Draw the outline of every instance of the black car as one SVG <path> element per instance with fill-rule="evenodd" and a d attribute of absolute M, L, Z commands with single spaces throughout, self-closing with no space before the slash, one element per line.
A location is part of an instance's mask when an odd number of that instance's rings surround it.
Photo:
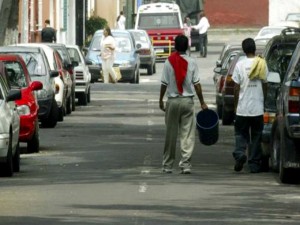
<path fill-rule="evenodd" d="M 283 30 L 281 34 L 274 37 L 269 41 L 263 54 L 267 63 L 269 72 L 268 77 L 268 82 L 267 95 L 265 101 L 264 126 L 262 138 L 263 156 L 264 154 L 263 165 L 264 170 L 268 170 L 270 160 L 272 169 L 280 172 L 280 178 L 282 182 L 289 182 L 292 174 L 290 172 L 290 168 L 300 168 L 300 153 L 295 150 L 300 150 L 299 143 L 295 138 L 300 137 L 299 115 L 300 111 L 299 108 L 300 104 L 299 99 L 300 89 L 297 89 L 298 84 L 300 88 L 299 73 L 295 73 L 296 67 L 299 60 L 299 46 L 297 46 L 300 40 L 300 29 L 292 28 L 288 28 Z M 295 90 L 295 96 L 291 96 L 291 90 Z M 291 108 L 293 104 L 295 107 L 292 113 Z M 294 85 L 295 89 L 291 89 Z"/>

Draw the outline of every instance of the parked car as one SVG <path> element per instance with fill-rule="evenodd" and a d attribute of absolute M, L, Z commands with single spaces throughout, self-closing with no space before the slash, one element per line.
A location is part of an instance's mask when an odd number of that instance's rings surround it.
<path fill-rule="evenodd" d="M 0 130 L 0 174 L 6 176 L 12 176 L 14 172 L 19 172 L 20 168 L 20 159 L 19 138 L 20 122 L 20 118 L 18 112 L 17 107 L 14 101 L 21 99 L 21 90 L 14 90 L 10 88 L 10 86 L 4 62 L 0 62 L 0 125 L 1 123 Z"/>
<path fill-rule="evenodd" d="M 38 110 L 39 108 L 35 93 L 34 91 L 40 90 L 44 87 L 40 81 L 34 81 L 32 82 L 28 71 L 24 61 L 20 55 L 14 55 L 0 54 L 0 61 L 4 63 L 7 71 L 8 77 L 11 87 L 21 90 L 22 98 L 15 101 L 18 107 L 20 118 L 20 123 L 19 142 L 23 142 L 27 143 L 27 152 L 39 152 L 39 133 Z"/>
<path fill-rule="evenodd" d="M 263 164 L 265 169 L 268 169 L 270 160 L 271 168 L 275 171 L 279 171 L 281 182 L 290 182 L 294 177 L 291 172 L 293 168 L 300 168 L 300 159 L 295 151 L 300 148 L 297 139 L 299 134 L 299 129 L 297 123 L 299 124 L 299 91 L 298 87 L 299 72 L 297 75 L 297 69 L 299 58 L 299 51 L 300 29 L 291 28 L 287 28 L 279 35 L 272 38 L 267 45 L 263 55 L 266 59 L 269 71 L 268 86 L 267 96 L 265 100 L 264 128 L 262 138 L 262 144 L 264 157 Z"/>
<path fill-rule="evenodd" d="M 266 44 L 272 37 L 280 34 L 282 30 L 286 28 L 285 26 L 266 26 L 262 28 L 261 28 L 257 35 L 256 35 L 254 39 L 257 44 L 259 43 Z"/>
<path fill-rule="evenodd" d="M 58 108 L 57 103 L 55 99 L 55 87 L 54 78 L 58 76 L 59 72 L 51 68 L 48 61 L 44 50 L 40 47 L 31 47 L 19 46 L 13 45 L 15 46 L 10 46 L 0 47 L 0 53 L 9 54 L 17 54 L 21 56 L 25 62 L 32 81 L 40 81 L 43 85 L 43 89 L 36 91 L 37 98 L 39 107 L 38 113 L 38 117 L 43 127 L 52 128 L 56 126 L 58 119 Z"/>
<path fill-rule="evenodd" d="M 85 62 L 84 57 L 81 51 L 77 45 L 66 45 L 67 49 L 68 49 L 71 60 L 74 67 L 75 83 L 76 83 L 75 90 L 75 97 L 79 99 L 78 100 L 79 105 L 87 105 L 88 102 L 90 102 L 91 96 L 91 84 L 90 86 L 91 79 L 91 75 L 89 71 L 89 69 Z"/>
<path fill-rule="evenodd" d="M 151 74 L 156 73 L 156 56 L 152 43 L 148 34 L 145 30 L 128 30 L 133 34 L 135 41 L 136 45 L 139 50 L 140 60 L 140 68 L 145 69 L 147 69 L 147 74 L 149 75 L 153 75 Z"/>
<path fill-rule="evenodd" d="M 63 121 L 66 114 L 70 114 L 71 112 L 71 95 L 72 81 L 70 76 L 67 70 L 63 67 L 63 63 L 61 57 L 58 52 L 58 51 L 44 44 L 38 43 L 28 43 L 24 44 L 19 44 L 16 46 L 23 46 L 29 48 L 33 48 L 37 47 L 42 48 L 45 53 L 46 57 L 52 71 L 53 70 L 58 71 L 59 74 L 60 75 L 54 78 L 55 86 L 55 99 L 57 103 L 58 109 L 58 121 Z"/>
<path fill-rule="evenodd" d="M 68 51 L 66 45 L 61 43 L 44 43 L 46 44 L 52 48 L 58 51 L 58 52 L 61 57 L 64 70 L 67 70 L 71 79 L 71 93 L 70 91 L 71 99 L 70 97 L 71 103 L 71 110 L 74 111 L 75 109 L 75 92 L 76 80 L 74 70 L 74 66 Z M 71 113 L 69 108 L 67 108 L 67 114 Z M 68 102 L 67 105 L 69 105 Z"/>
<path fill-rule="evenodd" d="M 140 61 L 139 50 L 137 49 L 133 35 L 129 31 L 123 30 L 112 30 L 112 35 L 115 37 L 116 45 L 114 67 L 119 67 L 122 77 L 120 81 L 121 82 L 139 83 L 140 75 L 139 69 L 140 65 Z M 89 68 L 92 78 L 92 82 L 97 81 L 100 77 L 100 73 L 102 70 L 100 52 L 101 38 L 102 40 L 103 30 L 99 30 L 95 32 L 95 33 L 92 39 L 86 55 L 85 60 Z"/>

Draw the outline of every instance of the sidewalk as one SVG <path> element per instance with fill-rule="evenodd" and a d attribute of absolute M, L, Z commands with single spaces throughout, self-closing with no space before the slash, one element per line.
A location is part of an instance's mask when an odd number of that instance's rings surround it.
<path fill-rule="evenodd" d="M 222 45 L 227 42 L 242 42 L 242 40 L 249 37 L 254 38 L 260 29 L 261 28 L 210 28 L 208 32 L 208 45 L 214 45 L 214 46 L 218 45 Z"/>

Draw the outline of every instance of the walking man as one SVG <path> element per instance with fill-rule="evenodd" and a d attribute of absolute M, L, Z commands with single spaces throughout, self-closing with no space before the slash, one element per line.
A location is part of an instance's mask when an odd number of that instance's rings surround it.
<path fill-rule="evenodd" d="M 200 57 L 206 57 L 207 55 L 207 42 L 208 44 L 207 32 L 210 26 L 209 22 L 205 15 L 204 11 L 200 11 L 200 19 L 198 25 L 192 26 L 193 29 L 199 30 L 199 43 Z"/>
<path fill-rule="evenodd" d="M 179 165 L 183 174 L 187 174 L 191 173 L 191 159 L 194 148 L 195 138 L 195 131 L 196 125 L 194 109 L 194 96 L 193 87 L 194 87 L 202 109 L 207 109 L 207 105 L 204 101 L 202 93 L 202 88 L 200 82 L 199 70 L 195 60 L 186 55 L 186 51 L 188 48 L 188 39 L 185 35 L 180 35 L 175 38 L 175 52 L 166 60 L 162 74 L 161 81 L 159 104 L 160 109 L 165 111 L 165 121 L 166 127 L 165 142 L 163 156 L 163 173 L 172 173 L 173 164 L 175 160 L 176 144 L 178 133 L 180 138 L 180 144 L 181 158 Z M 168 97 L 165 108 L 163 99 L 166 92 Z"/>
<path fill-rule="evenodd" d="M 266 91 L 266 77 L 268 70 L 264 59 L 255 56 L 256 46 L 254 41 L 252 38 L 248 38 L 242 41 L 242 48 L 247 57 L 236 64 L 232 78 L 235 81 L 234 94 L 236 113 L 235 128 L 235 148 L 233 152 L 233 156 L 236 162 L 234 168 L 235 171 L 241 171 L 248 158 L 248 163 L 249 168 L 251 173 L 255 173 L 260 172 L 261 166 L 262 149 L 260 144 L 264 122 L 263 123 L 264 105 L 264 98 Z M 248 149 L 248 157 L 246 154 L 246 149 Z"/>
<path fill-rule="evenodd" d="M 55 29 L 50 26 L 50 20 L 46 19 L 48 20 L 45 20 L 45 26 L 42 30 L 41 35 L 42 42 L 47 42 L 51 43 L 56 42 L 56 33 Z"/>

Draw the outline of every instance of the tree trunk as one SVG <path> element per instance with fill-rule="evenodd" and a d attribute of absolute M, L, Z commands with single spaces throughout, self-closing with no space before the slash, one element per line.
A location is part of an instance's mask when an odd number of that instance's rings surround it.
<path fill-rule="evenodd" d="M 0 0 L 0 22 L 1 20 L 0 27 L 0 46 L 4 45 L 13 44 L 18 42 L 18 27 L 19 7 L 19 0 Z"/>

